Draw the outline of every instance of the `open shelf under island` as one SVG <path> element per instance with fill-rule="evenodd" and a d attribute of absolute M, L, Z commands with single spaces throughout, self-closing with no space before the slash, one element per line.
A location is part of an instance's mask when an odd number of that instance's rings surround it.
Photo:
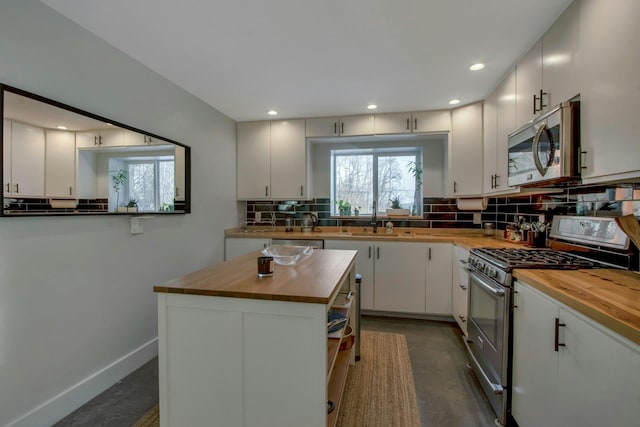
<path fill-rule="evenodd" d="M 354 348 L 339 350 L 343 337 L 329 338 L 327 332 L 327 315 L 338 295 L 355 291 L 355 250 L 316 250 L 309 259 L 296 266 L 275 265 L 273 277 L 257 278 L 257 258 L 261 253 L 257 251 L 186 275 L 154 287 L 158 301 L 158 315 L 160 403 L 160 426 L 168 426 L 313 426 L 322 427 L 335 425 L 349 365 L 355 363 Z M 353 330 L 357 329 L 351 303 L 338 308 L 347 314 Z M 327 400 L 333 401 L 335 408 L 331 414 L 327 414 Z"/>

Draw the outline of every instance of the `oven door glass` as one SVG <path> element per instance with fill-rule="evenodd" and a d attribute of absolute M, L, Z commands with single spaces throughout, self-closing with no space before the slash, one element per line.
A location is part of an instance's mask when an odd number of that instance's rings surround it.
<path fill-rule="evenodd" d="M 488 355 L 488 359 L 501 358 L 503 346 L 505 314 L 505 288 L 495 282 L 485 278 L 474 272 L 470 272 L 469 276 L 470 290 L 470 299 L 469 316 L 470 320 L 483 336 L 483 342 L 477 344 L 484 353 L 498 353 L 497 355 Z M 494 365 L 495 368 L 499 371 L 499 366 Z"/>

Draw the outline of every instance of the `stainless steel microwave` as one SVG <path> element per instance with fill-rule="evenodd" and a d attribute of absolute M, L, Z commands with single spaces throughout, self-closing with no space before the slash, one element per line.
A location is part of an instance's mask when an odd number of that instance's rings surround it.
<path fill-rule="evenodd" d="M 562 103 L 519 129 L 508 136 L 508 186 L 549 185 L 564 181 L 578 178 L 580 173 L 579 163 L 579 141 L 580 129 L 579 122 L 580 114 L 578 101 Z"/>

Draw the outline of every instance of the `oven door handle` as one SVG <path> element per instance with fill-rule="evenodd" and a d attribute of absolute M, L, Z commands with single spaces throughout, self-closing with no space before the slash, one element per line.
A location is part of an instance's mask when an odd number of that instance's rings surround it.
<path fill-rule="evenodd" d="M 481 285 L 484 289 L 488 291 L 492 294 L 499 297 L 503 297 L 505 293 L 504 289 L 500 285 L 496 285 L 488 281 L 478 274 L 476 271 L 470 270 L 469 273 L 472 278 Z"/>
<path fill-rule="evenodd" d="M 469 342 L 473 343 L 474 342 L 468 339 L 463 340 L 472 363 L 478 368 L 475 371 L 479 372 L 482 376 L 486 384 L 488 384 L 496 395 L 502 394 L 504 392 L 504 388 L 499 384 L 493 383 L 487 376 L 481 368 L 479 363 L 477 359 L 473 353 L 469 345 Z"/>

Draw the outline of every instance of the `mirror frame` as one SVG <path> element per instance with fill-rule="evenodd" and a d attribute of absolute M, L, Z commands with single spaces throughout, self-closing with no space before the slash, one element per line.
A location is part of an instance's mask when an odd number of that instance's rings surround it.
<path fill-rule="evenodd" d="M 139 129 L 57 101 L 2 83 L 0 83 L 0 114 L 3 118 L 3 131 L 0 137 L 0 146 L 2 150 L 0 153 L 0 170 L 2 174 L 2 188 L 4 188 L 4 111 L 5 92 L 9 92 L 18 95 L 56 107 L 99 121 L 111 124 L 116 127 L 151 137 L 155 139 L 164 141 L 171 144 L 183 147 L 185 149 L 184 170 L 185 178 L 184 199 L 184 209 L 177 211 L 154 211 L 132 212 L 55 212 L 13 213 L 5 214 L 5 208 L 0 210 L 0 217 L 8 218 L 27 217 L 39 217 L 58 216 L 115 215 L 181 215 L 191 213 L 191 147 L 182 143 Z M 5 194 L 3 190 L 0 196 L 4 207 Z M 42 198 L 47 199 L 44 195 Z M 76 196 L 76 200 L 80 198 Z"/>

